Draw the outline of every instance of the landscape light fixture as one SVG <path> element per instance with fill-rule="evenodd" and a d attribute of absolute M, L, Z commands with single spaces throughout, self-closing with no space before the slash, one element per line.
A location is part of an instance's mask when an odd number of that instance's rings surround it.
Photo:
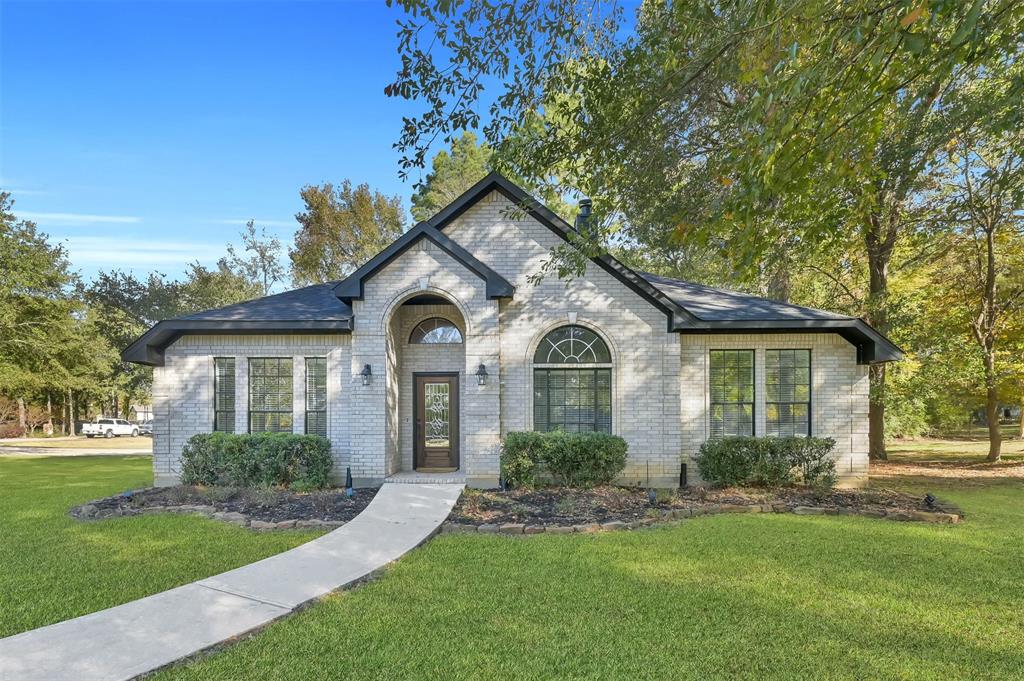
<path fill-rule="evenodd" d="M 484 364 L 482 362 L 478 368 L 475 375 L 477 375 L 478 385 L 482 386 L 486 384 L 488 373 Z"/>

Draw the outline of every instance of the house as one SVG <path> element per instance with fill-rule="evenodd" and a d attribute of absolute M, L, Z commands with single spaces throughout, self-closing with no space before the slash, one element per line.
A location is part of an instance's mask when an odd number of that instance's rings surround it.
<path fill-rule="evenodd" d="M 589 261 L 585 275 L 567 282 L 551 276 L 536 285 L 530 279 L 573 228 L 504 177 L 491 173 L 430 220 L 418 224 L 346 279 L 160 322 L 123 352 L 124 360 L 153 366 L 154 470 L 157 484 L 176 483 L 182 446 L 191 435 L 215 430 L 241 433 L 267 430 L 322 434 L 329 438 L 339 477 L 349 468 L 357 484 L 372 484 L 407 472 L 442 473 L 482 488 L 498 485 L 501 437 L 514 430 L 599 430 L 623 436 L 630 447 L 623 483 L 671 487 L 697 477 L 692 458 L 707 438 L 730 435 L 811 435 L 836 438 L 834 454 L 843 484 L 865 481 L 868 465 L 868 364 L 900 359 L 900 350 L 860 319 L 637 272 L 607 255 Z"/>

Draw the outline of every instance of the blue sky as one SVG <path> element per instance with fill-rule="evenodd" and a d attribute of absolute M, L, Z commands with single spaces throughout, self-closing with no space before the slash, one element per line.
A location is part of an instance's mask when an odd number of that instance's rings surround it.
<path fill-rule="evenodd" d="M 295 230 L 294 213 L 301 209 L 298 191 L 304 184 L 350 179 L 402 197 L 407 206 L 412 184 L 398 180 L 398 153 L 392 149 L 403 115 L 415 111 L 409 103 L 384 97 L 383 90 L 397 66 L 395 21 L 401 13 L 378 2 L 11 2 L 0 0 L 0 186 L 14 194 L 16 215 L 33 219 L 54 238 L 65 242 L 74 267 L 88 279 L 100 269 L 122 268 L 142 274 L 154 269 L 176 277 L 191 260 L 213 263 L 250 217 L 289 243 Z"/>

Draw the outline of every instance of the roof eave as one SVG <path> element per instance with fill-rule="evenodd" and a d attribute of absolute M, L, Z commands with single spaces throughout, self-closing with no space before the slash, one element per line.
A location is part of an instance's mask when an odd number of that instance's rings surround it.
<path fill-rule="evenodd" d="M 219 334 L 248 335 L 269 333 L 276 334 L 322 334 L 349 333 L 352 329 L 352 319 L 334 320 L 197 320 L 175 319 L 158 322 L 121 353 L 122 361 L 151 366 L 164 366 L 164 349 L 184 335 L 215 335 Z"/>
<path fill-rule="evenodd" d="M 693 325 L 678 325 L 672 329 L 678 333 L 697 334 L 711 334 L 753 332 L 762 333 L 837 333 L 857 348 L 858 364 L 874 364 L 901 360 L 904 354 L 901 349 L 860 319 L 799 319 L 777 320 L 703 320 Z"/>

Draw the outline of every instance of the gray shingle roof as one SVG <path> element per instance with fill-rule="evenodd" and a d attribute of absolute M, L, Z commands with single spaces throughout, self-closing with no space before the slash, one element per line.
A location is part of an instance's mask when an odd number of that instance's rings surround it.
<path fill-rule="evenodd" d="M 497 190 L 564 239 L 569 240 L 573 228 L 515 184 L 493 171 L 428 221 L 421 222 L 345 280 L 326 283 L 159 322 L 121 354 L 126 361 L 162 366 L 164 349 L 183 334 L 250 333 L 347 333 L 353 329 L 353 312 L 347 301 L 362 298 L 364 280 L 420 239 L 428 238 L 486 281 L 488 298 L 512 297 L 514 286 L 440 231 L 492 190 Z M 861 319 L 825 311 L 777 302 L 752 295 L 634 271 L 608 254 L 593 258 L 596 264 L 667 315 L 667 330 L 682 333 L 780 333 L 809 332 L 838 333 L 856 347 L 860 363 L 899 360 L 902 354 L 899 348 Z"/>
<path fill-rule="evenodd" d="M 342 320 L 352 319 L 351 307 L 342 301 L 334 294 L 333 289 L 339 282 L 332 282 L 318 284 L 223 307 L 182 316 L 180 320 L 257 321 Z"/>
<path fill-rule="evenodd" d="M 784 303 L 731 290 L 717 288 L 643 272 L 637 272 L 641 277 L 652 284 L 679 305 L 702 321 L 771 321 L 794 320 L 851 320 L 856 318 L 827 311 Z"/>

